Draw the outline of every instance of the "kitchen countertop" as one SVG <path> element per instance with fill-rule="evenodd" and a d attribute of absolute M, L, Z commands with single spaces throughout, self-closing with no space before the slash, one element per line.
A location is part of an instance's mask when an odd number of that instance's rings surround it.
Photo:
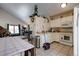
<path fill-rule="evenodd" d="M 60 32 L 47 32 L 50 33 L 74 33 L 71 31 L 62 31 Z"/>
<path fill-rule="evenodd" d="M 45 32 L 48 33 L 74 33 L 71 31 L 62 31 L 60 32 Z M 42 33 L 36 33 L 39 34 L 45 34 L 41 32 Z"/>
<path fill-rule="evenodd" d="M 25 41 L 20 38 L 16 37 L 7 37 L 3 38 L 0 38 L 0 56 L 11 56 L 17 54 L 21 52 L 23 52 L 30 49 L 34 48 L 35 47 L 31 44 Z"/>

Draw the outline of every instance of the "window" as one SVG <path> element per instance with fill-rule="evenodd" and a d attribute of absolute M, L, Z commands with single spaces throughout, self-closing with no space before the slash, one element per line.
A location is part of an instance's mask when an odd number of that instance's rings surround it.
<path fill-rule="evenodd" d="M 14 35 L 15 34 L 20 34 L 20 26 L 18 25 L 10 25 L 9 23 L 8 28 L 9 32 Z"/>

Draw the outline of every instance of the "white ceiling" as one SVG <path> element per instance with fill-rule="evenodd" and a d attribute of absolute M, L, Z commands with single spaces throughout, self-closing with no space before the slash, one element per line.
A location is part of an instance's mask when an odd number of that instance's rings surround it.
<path fill-rule="evenodd" d="M 0 7 L 6 11 L 19 19 L 24 21 L 28 20 L 30 15 L 33 14 L 34 9 L 34 5 L 38 5 L 38 14 L 40 15 L 47 16 L 54 15 L 58 13 L 64 12 L 74 8 L 74 6 L 79 5 L 75 3 L 68 3 L 66 8 L 62 8 L 60 7 L 60 3 L 36 3 L 38 4 L 34 3 L 2 3 L 1 5 L 0 3 Z"/>

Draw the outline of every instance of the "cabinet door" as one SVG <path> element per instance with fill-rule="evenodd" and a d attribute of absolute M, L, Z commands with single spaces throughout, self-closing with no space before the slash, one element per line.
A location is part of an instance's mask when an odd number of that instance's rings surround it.
<path fill-rule="evenodd" d="M 50 23 L 45 22 L 43 23 L 44 25 L 44 30 L 47 31 L 49 30 L 51 26 L 50 27 Z M 47 20 L 46 18 L 45 20 Z"/>
<path fill-rule="evenodd" d="M 55 27 L 60 27 L 60 19 L 56 19 L 55 22 Z"/>
<path fill-rule="evenodd" d="M 55 41 L 59 42 L 60 36 L 59 35 L 61 34 L 57 33 L 48 33 L 47 36 L 48 34 L 48 39 L 50 42 L 50 43 L 54 41 Z"/>
<path fill-rule="evenodd" d="M 71 20 L 73 20 L 72 16 L 67 16 L 69 17 L 65 17 L 61 18 L 61 27 L 72 27 L 73 25 L 73 21 Z"/>
<path fill-rule="evenodd" d="M 66 17 L 67 20 L 66 21 L 68 25 L 68 27 L 72 27 L 73 25 L 73 16 Z"/>
<path fill-rule="evenodd" d="M 48 39 L 50 43 L 54 41 L 53 34 L 52 33 L 48 33 L 48 35 L 47 33 Z"/>
<path fill-rule="evenodd" d="M 60 42 L 59 41 L 60 38 L 59 33 L 53 33 L 53 37 L 54 41 Z"/>
<path fill-rule="evenodd" d="M 51 23 L 51 27 L 55 27 L 55 20 L 52 20 Z"/>
<path fill-rule="evenodd" d="M 60 27 L 60 18 L 58 19 L 52 20 L 51 23 L 51 27 Z"/>
<path fill-rule="evenodd" d="M 62 27 L 68 26 L 66 24 L 66 17 L 61 18 L 61 22 L 60 20 L 61 24 L 61 28 Z"/>

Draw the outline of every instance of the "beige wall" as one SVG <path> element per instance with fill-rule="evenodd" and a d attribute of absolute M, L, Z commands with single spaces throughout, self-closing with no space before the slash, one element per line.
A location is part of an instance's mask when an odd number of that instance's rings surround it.
<path fill-rule="evenodd" d="M 7 26 L 7 24 L 16 24 L 25 25 L 25 23 L 24 23 L 20 20 L 10 14 L 5 11 L 1 9 L 0 10 L 0 26 L 2 26 L 6 28 Z"/>

